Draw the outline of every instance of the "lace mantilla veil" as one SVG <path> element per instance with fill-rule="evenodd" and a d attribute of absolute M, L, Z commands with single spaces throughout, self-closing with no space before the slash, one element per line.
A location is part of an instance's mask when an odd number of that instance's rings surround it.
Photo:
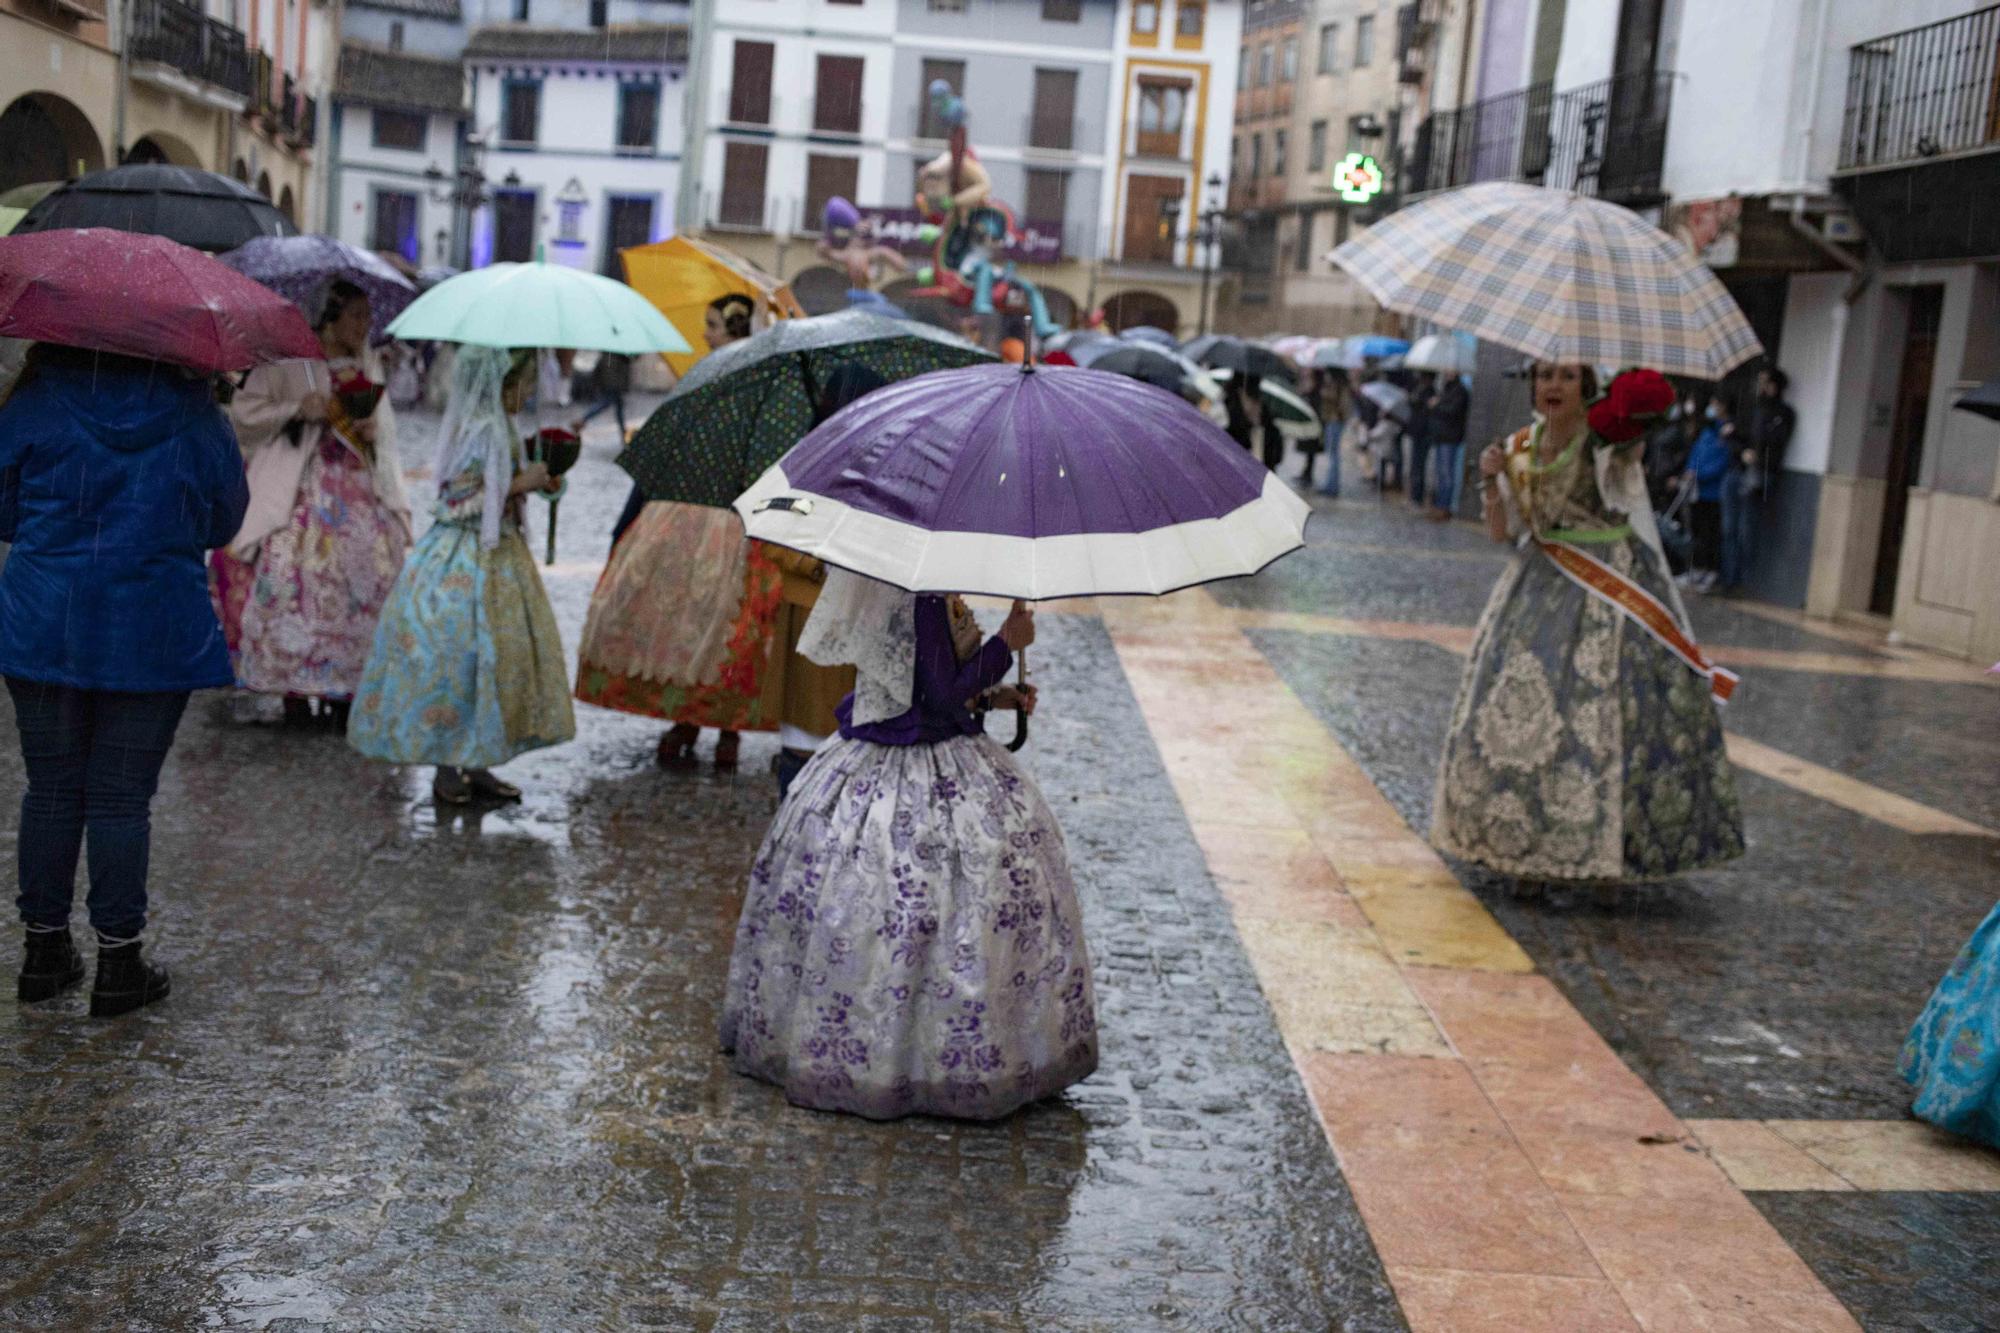
<path fill-rule="evenodd" d="M 909 710 L 913 696 L 915 671 L 915 595 L 896 587 L 837 568 L 829 568 L 827 579 L 799 641 L 799 652 L 821 666 L 855 665 L 858 673 L 851 722 L 858 726 L 898 717 Z"/>

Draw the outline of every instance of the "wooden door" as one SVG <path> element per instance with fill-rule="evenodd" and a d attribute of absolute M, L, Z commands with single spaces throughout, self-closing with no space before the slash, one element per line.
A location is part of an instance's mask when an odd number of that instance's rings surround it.
<path fill-rule="evenodd" d="M 1173 256 L 1173 230 L 1162 209 L 1164 201 L 1181 198 L 1185 183 L 1179 178 L 1135 174 L 1128 178 L 1124 236 L 1123 258 L 1129 262 L 1171 263 Z"/>
<path fill-rule="evenodd" d="M 1919 481 L 1923 439 L 1926 427 L 1944 291 L 1943 285 L 1927 285 L 1908 289 L 1909 324 L 1898 381 L 1881 527 L 1869 610 L 1885 615 L 1893 614 L 1901 554 L 1906 526 L 1909 488 Z"/>

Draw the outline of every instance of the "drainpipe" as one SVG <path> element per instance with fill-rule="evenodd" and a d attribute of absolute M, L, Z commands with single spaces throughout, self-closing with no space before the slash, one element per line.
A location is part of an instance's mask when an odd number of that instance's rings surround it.
<path fill-rule="evenodd" d="M 1816 249 L 1848 270 L 1853 278 L 1843 296 L 1844 304 L 1850 306 L 1863 294 L 1875 276 L 1876 266 L 1872 261 L 1856 257 L 1838 245 L 1828 240 L 1803 217 L 1804 196 L 1794 196 L 1786 213 L 1792 231 Z"/>
<path fill-rule="evenodd" d="M 112 160 L 109 165 L 114 167 L 122 164 L 126 151 L 127 91 L 130 79 L 130 0 L 111 0 L 112 9 L 111 30 L 116 43 L 117 76 L 114 91 L 113 146 Z"/>
<path fill-rule="evenodd" d="M 715 56 L 713 35 L 715 0 L 691 0 L 688 55 L 684 86 L 684 122 L 683 147 L 677 182 L 674 231 L 679 234 L 700 230 L 700 180 L 704 164 L 708 115 L 709 75 Z"/>
<path fill-rule="evenodd" d="M 1466 0 L 1467 9 L 1465 27 L 1462 35 L 1457 94 L 1454 107 L 1466 106 L 1467 78 L 1471 64 L 1475 33 L 1478 22 L 1478 0 Z"/>

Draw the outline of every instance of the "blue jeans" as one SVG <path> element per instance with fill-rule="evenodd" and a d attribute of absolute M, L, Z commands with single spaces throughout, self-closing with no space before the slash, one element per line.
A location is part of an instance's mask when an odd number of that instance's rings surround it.
<path fill-rule="evenodd" d="M 1464 455 L 1463 441 L 1455 443 L 1432 445 L 1432 462 L 1435 474 L 1431 497 L 1435 507 L 1448 514 L 1455 512 L 1457 490 L 1462 474 Z"/>
<path fill-rule="evenodd" d="M 18 835 L 19 912 L 29 926 L 66 929 L 74 896 L 77 863 L 88 834 L 90 882 L 87 901 L 91 923 L 102 939 L 123 940 L 138 937 L 146 923 L 151 800 L 189 695 L 187 691 L 146 693 L 91 690 L 9 677 L 6 682 L 14 703 L 27 782 Z"/>
<path fill-rule="evenodd" d="M 1746 472 L 1732 469 L 1724 478 L 1721 495 L 1721 546 L 1719 583 L 1725 588 L 1737 588 L 1748 575 L 1754 552 L 1760 492 L 1748 489 Z"/>
<path fill-rule="evenodd" d="M 1321 494 L 1336 497 L 1340 494 L 1341 472 L 1340 443 L 1345 421 L 1335 419 L 1323 422 L 1322 435 L 1322 449 L 1328 461 L 1325 479 L 1318 489 Z"/>
<path fill-rule="evenodd" d="M 1427 471 L 1431 442 L 1425 434 L 1411 433 L 1407 438 L 1409 464 L 1405 473 L 1406 499 L 1412 506 L 1422 506 L 1425 500 Z"/>

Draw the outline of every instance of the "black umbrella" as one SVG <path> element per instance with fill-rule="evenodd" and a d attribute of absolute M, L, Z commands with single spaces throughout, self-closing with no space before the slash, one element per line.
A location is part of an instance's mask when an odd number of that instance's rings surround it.
<path fill-rule="evenodd" d="M 1994 420 L 2000 420 L 2000 379 L 1994 379 L 1985 382 L 1963 396 L 1954 403 L 1954 407 L 1981 415 Z"/>
<path fill-rule="evenodd" d="M 1089 369 L 1124 375 L 1178 394 L 1188 387 L 1188 374 L 1176 357 L 1154 346 L 1134 341 L 1088 360 Z"/>
<path fill-rule="evenodd" d="M 1291 383 L 1296 377 L 1296 367 L 1270 348 L 1230 335 L 1207 335 L 1186 345 L 1182 350 L 1184 354 L 1201 365 L 1264 377 L 1275 377 Z"/>
<path fill-rule="evenodd" d="M 104 227 L 163 236 L 193 248 L 215 253 L 232 250 L 260 236 L 296 236 L 299 230 L 268 200 L 247 185 L 208 171 L 163 164 L 127 165 L 88 175 L 54 190 L 32 206 L 14 230 L 14 234 L 57 229 Z"/>

